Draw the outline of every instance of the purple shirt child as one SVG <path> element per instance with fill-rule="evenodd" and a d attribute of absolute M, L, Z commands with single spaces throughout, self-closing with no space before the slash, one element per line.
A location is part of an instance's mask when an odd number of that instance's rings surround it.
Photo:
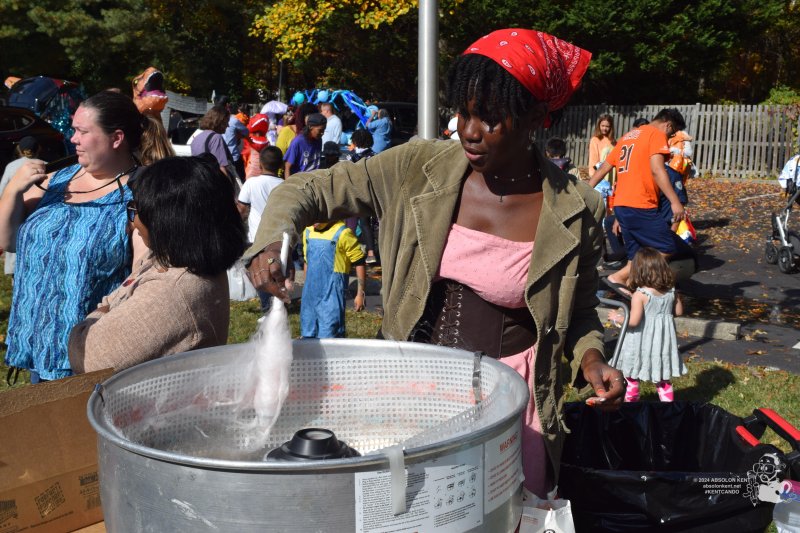
<path fill-rule="evenodd" d="M 322 145 L 321 139 L 313 140 L 309 140 L 306 135 L 300 134 L 295 137 L 291 142 L 284 157 L 284 161 L 291 164 L 291 174 L 317 169 L 319 168 Z"/>

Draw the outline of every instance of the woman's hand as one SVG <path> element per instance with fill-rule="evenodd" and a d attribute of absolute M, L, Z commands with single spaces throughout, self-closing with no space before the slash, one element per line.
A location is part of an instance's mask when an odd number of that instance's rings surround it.
<path fill-rule="evenodd" d="M 18 193 L 25 193 L 35 184 L 39 184 L 46 180 L 48 176 L 45 172 L 45 168 L 46 162 L 38 159 L 30 159 L 21 165 L 20 167 L 12 177 L 9 183 L 10 188 Z"/>
<path fill-rule="evenodd" d="M 594 390 L 597 397 L 603 399 L 593 404 L 600 410 L 615 410 L 621 405 L 626 387 L 626 383 L 623 374 L 618 370 L 605 363 L 600 352 L 594 349 L 590 349 L 584 355 L 581 366 L 584 377 Z"/>
<path fill-rule="evenodd" d="M 268 245 L 265 249 L 255 256 L 248 267 L 248 274 L 252 283 L 256 289 L 268 292 L 282 301 L 286 303 L 290 303 L 289 292 L 293 286 L 291 280 L 286 278 L 282 272 L 280 255 L 281 249 L 281 242 L 277 241 Z M 291 276 L 291 268 L 290 266 L 290 278 Z"/>

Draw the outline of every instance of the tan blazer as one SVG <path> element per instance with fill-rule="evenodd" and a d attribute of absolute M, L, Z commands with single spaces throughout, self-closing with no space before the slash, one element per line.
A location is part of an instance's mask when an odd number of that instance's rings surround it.
<path fill-rule="evenodd" d="M 379 246 L 382 258 L 383 335 L 388 339 L 406 340 L 422 314 L 442 256 L 445 242 L 469 163 L 458 141 L 413 141 L 356 163 L 342 162 L 329 169 L 294 175 L 270 195 L 254 244 L 244 255 L 247 261 L 272 242 L 280 241 L 283 230 L 289 232 L 295 240 L 302 228 L 316 221 L 341 219 L 356 214 L 380 217 Z M 581 387 L 585 385 L 579 366 L 583 354 L 591 347 L 603 352 L 602 325 L 596 313 L 598 278 L 596 267 L 601 255 L 603 203 L 599 194 L 576 178 L 566 174 L 544 158 L 537 150 L 536 155 L 543 170 L 543 204 L 526 285 L 526 300 L 538 332 L 537 357 L 532 395 L 541 419 L 549 456 L 557 476 L 565 428 L 561 416 L 564 385 L 571 383 Z M 570 362 L 571 375 L 565 375 L 560 364 L 563 356 Z"/>

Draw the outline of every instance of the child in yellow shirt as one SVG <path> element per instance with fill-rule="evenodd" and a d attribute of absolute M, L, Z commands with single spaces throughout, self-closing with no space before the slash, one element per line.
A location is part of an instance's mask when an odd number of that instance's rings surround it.
<path fill-rule="evenodd" d="M 328 338 L 345 336 L 345 293 L 350 270 L 354 265 L 358 282 L 358 288 L 354 303 L 355 311 L 364 309 L 366 276 L 365 257 L 353 232 L 341 220 L 336 222 L 318 223 L 306 228 L 303 234 L 303 246 L 306 276 L 303 288 L 300 317 L 302 337 Z"/>

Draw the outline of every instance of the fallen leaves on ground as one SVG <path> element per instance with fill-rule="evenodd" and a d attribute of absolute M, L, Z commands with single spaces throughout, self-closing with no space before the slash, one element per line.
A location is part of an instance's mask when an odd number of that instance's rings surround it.
<path fill-rule="evenodd" d="M 700 246 L 712 245 L 720 250 L 743 250 L 747 252 L 752 248 L 761 252 L 766 238 L 771 232 L 770 214 L 781 210 L 786 204 L 776 180 L 731 181 L 706 179 L 698 179 L 688 182 L 687 189 L 690 197 L 689 212 L 700 239 Z"/>
<path fill-rule="evenodd" d="M 750 268 L 740 271 L 742 281 L 758 281 L 776 276 L 788 276 L 781 273 L 776 265 L 767 265 L 763 258 L 765 244 L 771 233 L 771 213 L 781 211 L 786 205 L 786 200 L 781 192 L 776 180 L 720 180 L 699 178 L 688 182 L 687 187 L 690 201 L 688 210 L 698 234 L 696 249 L 699 255 L 708 254 L 731 265 L 748 255 L 755 255 L 756 264 L 763 265 L 764 271 L 754 271 Z M 687 298 L 688 317 L 736 321 L 744 323 L 769 323 L 800 327 L 800 309 L 794 305 L 782 305 L 774 301 L 775 295 L 764 292 L 760 295 L 766 300 L 772 297 L 773 301 L 764 301 L 740 297 L 728 298 L 692 298 L 690 293 Z"/>

